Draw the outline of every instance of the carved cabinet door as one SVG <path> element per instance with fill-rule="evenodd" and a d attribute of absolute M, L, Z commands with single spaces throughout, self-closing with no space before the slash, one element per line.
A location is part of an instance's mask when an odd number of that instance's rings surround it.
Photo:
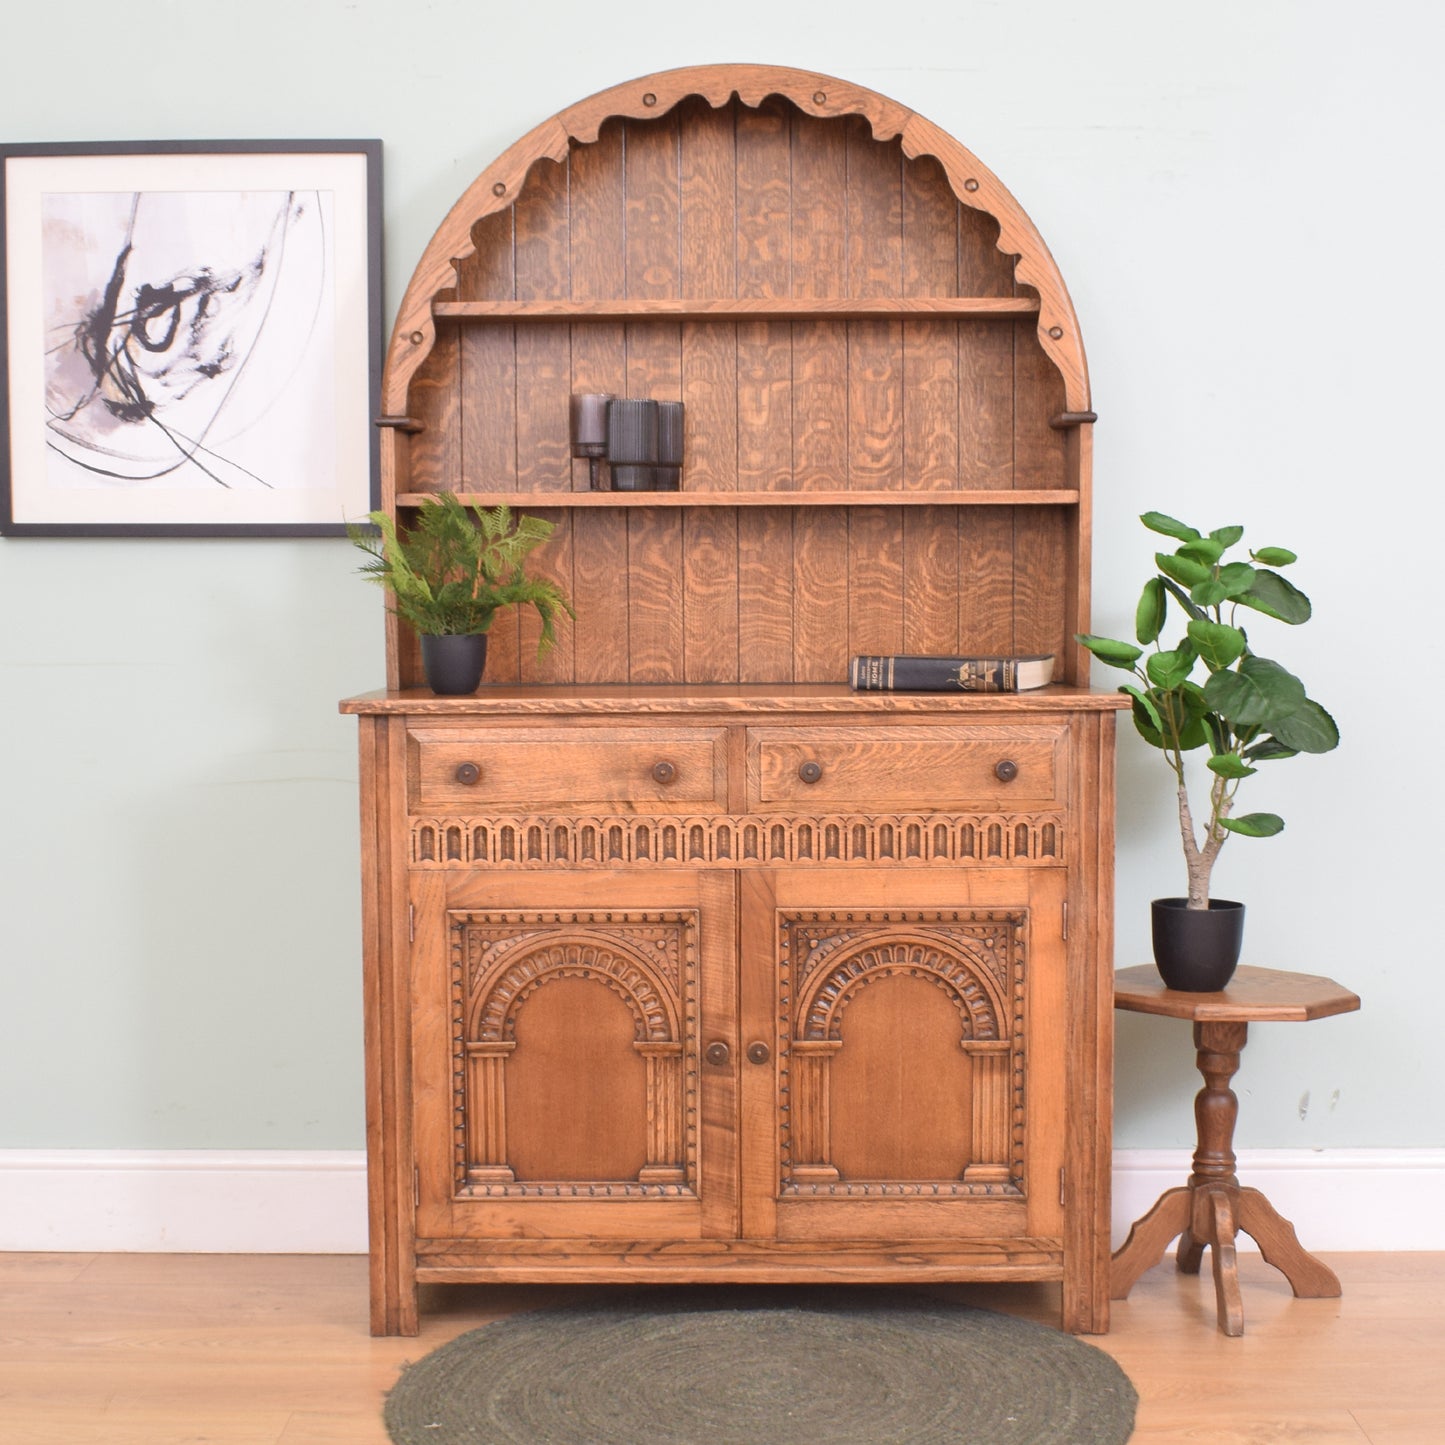
<path fill-rule="evenodd" d="M 419 1250 L 431 1239 L 702 1239 L 735 1237 L 738 1222 L 734 1075 L 701 1063 L 708 1043 L 734 1045 L 736 1026 L 735 884 L 731 874 L 707 872 L 637 873 L 547 871 L 486 876 L 435 871 L 412 874 L 413 1108 Z"/>
<path fill-rule="evenodd" d="M 1059 1175 L 1064 1161 L 1065 1031 L 1064 869 L 1012 869 L 923 875 L 898 871 L 758 871 L 742 875 L 742 999 L 743 1235 L 780 1240 L 1049 1237 L 1063 1230 Z"/>

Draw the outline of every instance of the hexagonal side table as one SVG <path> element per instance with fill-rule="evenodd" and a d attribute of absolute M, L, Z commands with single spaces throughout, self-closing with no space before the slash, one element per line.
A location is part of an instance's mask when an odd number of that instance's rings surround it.
<path fill-rule="evenodd" d="M 1238 1069 L 1250 1022 L 1311 1020 L 1360 1009 L 1359 997 L 1328 978 L 1247 966 L 1239 967 L 1226 990 L 1210 993 L 1179 992 L 1166 988 L 1152 964 L 1118 970 L 1115 979 L 1115 1005 L 1118 1009 L 1192 1020 L 1198 1067 L 1206 1084 L 1195 1099 L 1197 1146 L 1188 1183 L 1165 1192 L 1145 1216 L 1138 1220 L 1112 1259 L 1111 1297 L 1124 1300 L 1141 1274 L 1161 1260 L 1170 1242 L 1178 1235 L 1177 1265 L 1183 1272 L 1198 1273 L 1204 1248 L 1211 1248 L 1220 1330 L 1227 1336 L 1243 1335 L 1244 1321 L 1235 1250 L 1235 1238 L 1242 1230 L 1255 1240 L 1265 1261 L 1285 1274 L 1297 1298 L 1339 1297 L 1342 1288 L 1335 1274 L 1301 1247 L 1293 1228 L 1258 1190 L 1239 1186 L 1232 1143 L 1239 1103 L 1229 1084 Z"/>

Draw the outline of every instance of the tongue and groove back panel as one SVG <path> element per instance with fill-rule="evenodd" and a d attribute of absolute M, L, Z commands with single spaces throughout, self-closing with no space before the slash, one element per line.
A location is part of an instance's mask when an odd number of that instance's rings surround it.
<path fill-rule="evenodd" d="M 1087 398 L 1041 346 L 1039 291 L 1018 281 L 994 216 L 961 201 L 969 192 L 935 155 L 876 135 L 862 114 L 816 115 L 780 95 L 715 104 L 692 94 L 657 118 L 616 115 L 529 165 L 516 199 L 470 225 L 471 254 L 454 260 L 455 281 L 430 298 L 435 340 L 406 385 L 406 427 L 391 430 L 387 496 L 404 524 L 419 495 L 444 490 L 521 505 L 557 524 L 535 565 L 562 583 L 579 615 L 539 660 L 535 614 L 500 613 L 490 636 L 489 682 L 626 683 L 844 682 L 852 653 L 1059 653 L 1061 680 L 1085 681 L 1070 635 L 1087 608 L 1088 430 L 1075 421 Z M 569 455 L 568 397 L 588 390 L 686 402 L 684 492 L 663 501 L 588 493 L 588 463 Z M 390 685 L 415 685 L 421 677 L 416 639 L 392 623 Z"/>

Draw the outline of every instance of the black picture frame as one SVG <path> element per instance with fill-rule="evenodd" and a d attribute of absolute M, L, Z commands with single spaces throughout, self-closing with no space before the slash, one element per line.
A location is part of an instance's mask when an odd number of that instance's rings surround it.
<path fill-rule="evenodd" d="M 380 451 L 376 427 L 382 358 L 381 141 L 289 139 L 0 144 L 0 535 L 15 537 L 331 537 L 379 505 Z"/>

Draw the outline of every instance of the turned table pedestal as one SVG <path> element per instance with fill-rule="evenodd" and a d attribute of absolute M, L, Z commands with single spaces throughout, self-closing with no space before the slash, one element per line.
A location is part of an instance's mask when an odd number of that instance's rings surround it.
<path fill-rule="evenodd" d="M 1170 1242 L 1178 1235 L 1178 1269 L 1197 1274 L 1205 1247 L 1211 1248 L 1220 1330 L 1229 1337 L 1243 1334 L 1243 1308 L 1236 1265 L 1235 1238 L 1241 1230 L 1255 1240 L 1265 1261 L 1285 1274 L 1296 1297 L 1338 1297 L 1342 1291 L 1336 1275 L 1301 1246 L 1292 1227 L 1258 1190 L 1239 1185 L 1232 1143 L 1239 1102 L 1229 1084 L 1238 1069 L 1250 1022 L 1312 1020 L 1359 1009 L 1360 998 L 1330 979 L 1248 966 L 1239 966 L 1227 989 L 1207 994 L 1166 989 L 1152 964 L 1119 970 L 1115 979 L 1115 1005 L 1117 1009 L 1192 1020 L 1198 1068 L 1205 1082 L 1195 1101 L 1197 1146 L 1188 1183 L 1166 1191 L 1144 1217 L 1135 1222 L 1125 1243 L 1112 1257 L 1111 1298 L 1125 1299 L 1139 1276 L 1162 1258 Z"/>

